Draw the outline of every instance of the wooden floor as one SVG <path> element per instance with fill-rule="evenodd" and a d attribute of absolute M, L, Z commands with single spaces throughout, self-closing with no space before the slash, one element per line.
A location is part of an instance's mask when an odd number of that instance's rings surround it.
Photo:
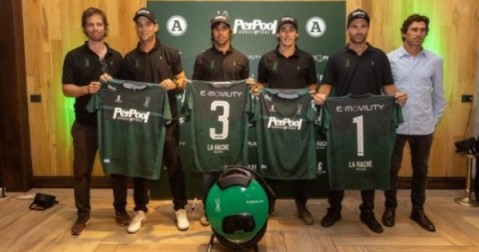
<path fill-rule="evenodd" d="M 202 206 L 198 201 L 195 211 L 191 209 L 191 200 L 187 210 L 191 225 L 189 231 L 181 232 L 176 229 L 174 222 L 174 214 L 170 201 L 152 201 L 149 205 L 150 210 L 147 221 L 137 234 L 127 234 L 125 227 L 117 226 L 113 217 L 112 202 L 112 193 L 110 189 L 93 189 L 92 194 L 92 215 L 91 222 L 80 236 L 70 236 L 70 228 L 76 216 L 73 200 L 73 191 L 69 189 L 34 189 L 26 193 L 7 193 L 7 197 L 0 199 L 0 251 L 52 251 L 81 252 L 96 251 L 100 252 L 143 251 L 206 251 L 212 229 L 199 225 Z M 376 234 L 368 230 L 366 226 L 359 221 L 359 193 L 355 191 L 347 191 L 343 206 L 343 218 L 332 228 L 322 228 L 318 222 L 324 214 L 327 207 L 327 201 L 323 199 L 313 199 L 308 202 L 309 208 L 315 219 L 315 225 L 306 226 L 295 216 L 296 212 L 293 200 L 277 200 L 275 216 L 270 217 L 266 234 L 258 244 L 260 251 L 353 251 L 368 252 L 399 251 L 404 252 L 411 251 L 479 251 L 479 208 L 461 206 L 453 200 L 464 195 L 463 190 L 432 190 L 427 192 L 426 212 L 438 229 L 434 234 L 423 230 L 408 218 L 410 209 L 409 190 L 399 191 L 400 206 L 397 210 L 396 227 L 386 228 L 383 234 Z M 39 192 L 57 196 L 59 204 L 45 211 L 35 211 L 27 209 L 32 199 L 24 199 Z M 383 197 L 381 192 L 376 193 L 376 215 L 379 219 L 383 211 Z M 229 251 L 216 240 L 212 251 Z M 131 193 L 129 191 L 129 202 L 132 202 Z"/>

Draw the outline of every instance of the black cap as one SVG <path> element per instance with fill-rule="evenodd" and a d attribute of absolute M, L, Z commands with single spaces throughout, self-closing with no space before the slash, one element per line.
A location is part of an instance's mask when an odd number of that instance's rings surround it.
<path fill-rule="evenodd" d="M 219 22 L 226 24 L 229 28 L 230 26 L 230 24 L 228 16 L 224 14 L 216 14 L 211 20 L 211 27 L 212 27 L 217 23 L 221 23 Z"/>
<path fill-rule="evenodd" d="M 147 18 L 152 22 L 156 24 L 157 23 L 156 18 L 153 12 L 149 10 L 148 9 L 143 7 L 136 12 L 134 17 L 133 20 L 134 21 L 136 22 L 139 17 L 142 16 L 146 17 Z"/>
<path fill-rule="evenodd" d="M 369 26 L 370 21 L 370 17 L 369 17 L 368 13 L 361 9 L 357 9 L 353 11 L 348 15 L 347 26 L 348 28 L 349 26 L 349 25 L 354 19 L 358 18 L 362 18 L 366 20 Z"/>
<path fill-rule="evenodd" d="M 278 22 L 277 29 L 277 34 L 279 31 L 281 26 L 287 23 L 289 23 L 293 25 L 296 29 L 298 28 L 297 23 L 297 19 L 293 17 L 289 16 L 291 15 L 287 15 L 285 16 L 280 18 Z"/>

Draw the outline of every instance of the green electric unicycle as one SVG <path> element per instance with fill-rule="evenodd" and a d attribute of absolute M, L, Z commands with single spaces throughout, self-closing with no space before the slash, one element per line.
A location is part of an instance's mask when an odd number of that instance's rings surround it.
<path fill-rule="evenodd" d="M 212 186 L 207 195 L 206 200 L 205 214 L 209 221 L 213 232 L 208 247 L 208 251 L 211 251 L 215 237 L 225 246 L 232 249 L 241 250 L 252 248 L 257 252 L 257 244 L 261 239 L 266 231 L 269 211 L 272 202 L 275 198 L 275 194 L 260 175 L 254 171 L 246 167 L 240 166 L 227 166 L 219 177 L 217 182 Z"/>

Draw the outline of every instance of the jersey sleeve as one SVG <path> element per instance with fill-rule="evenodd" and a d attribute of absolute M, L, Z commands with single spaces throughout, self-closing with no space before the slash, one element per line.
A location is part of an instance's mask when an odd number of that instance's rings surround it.
<path fill-rule="evenodd" d="M 193 107 L 193 95 L 192 91 L 194 83 L 189 83 L 186 87 L 186 88 L 184 92 L 184 100 L 181 107 L 181 114 L 185 116 L 185 120 L 188 121 L 192 120 L 191 119 L 191 115 Z"/>
<path fill-rule="evenodd" d="M 100 109 L 101 104 L 101 100 L 99 96 L 101 91 L 101 89 L 94 95 L 92 95 L 87 105 L 86 106 L 87 111 L 91 113 L 95 112 Z"/>

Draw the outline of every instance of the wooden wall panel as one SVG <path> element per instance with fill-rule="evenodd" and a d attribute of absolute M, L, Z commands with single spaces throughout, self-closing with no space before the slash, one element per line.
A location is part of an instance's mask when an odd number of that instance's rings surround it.
<path fill-rule="evenodd" d="M 83 10 L 91 6 L 100 8 L 106 12 L 110 24 L 107 42 L 114 48 L 124 54 L 135 46 L 137 40 L 132 19 L 134 12 L 139 8 L 146 5 L 146 0 L 129 1 L 72 1 L 50 0 L 32 1 L 23 1 L 23 14 L 25 25 L 25 30 L 27 85 L 29 95 L 41 95 L 41 103 L 28 103 L 30 115 L 32 141 L 32 148 L 33 172 L 35 176 L 67 176 L 72 175 L 71 165 L 73 160 L 72 149 L 72 140 L 70 134 L 73 112 L 73 98 L 65 98 L 61 91 L 62 68 L 64 56 L 68 51 L 81 45 L 86 39 L 81 27 L 81 15 Z M 103 175 L 98 159 L 95 166 L 94 175 Z"/>
<path fill-rule="evenodd" d="M 25 53 L 28 96 L 39 93 L 42 97 L 42 103 L 29 103 L 31 143 L 34 176 L 71 176 L 72 153 L 70 131 L 72 119 L 62 116 L 72 109 L 72 99 L 63 97 L 61 90 L 61 73 L 63 58 L 66 52 L 82 44 L 85 39 L 81 29 L 81 11 L 90 6 L 99 7 L 107 13 L 110 24 L 109 35 L 107 40 L 110 45 L 124 54 L 136 45 L 137 40 L 132 19 L 135 10 L 146 5 L 146 0 L 84 0 L 80 1 L 68 0 L 23 0 L 23 18 L 25 30 Z M 475 94 L 478 43 L 477 32 L 479 1 L 471 0 L 454 1 L 442 0 L 347 0 L 346 5 L 347 13 L 357 8 L 362 8 L 370 13 L 372 19 L 368 42 L 388 52 L 401 45 L 399 28 L 406 16 L 418 11 L 430 17 L 432 30 L 427 39 L 434 39 L 434 50 L 445 58 L 445 76 L 447 103 L 446 114 L 438 126 L 431 156 L 430 177 L 461 177 L 465 175 L 467 161 L 465 157 L 454 153 L 454 142 L 472 135 L 472 117 L 468 123 L 469 110 L 474 116 L 475 104 L 460 103 L 461 94 Z M 410 171 L 409 158 L 407 154 L 401 174 L 409 177 Z M 94 175 L 103 175 L 97 161 Z"/>

